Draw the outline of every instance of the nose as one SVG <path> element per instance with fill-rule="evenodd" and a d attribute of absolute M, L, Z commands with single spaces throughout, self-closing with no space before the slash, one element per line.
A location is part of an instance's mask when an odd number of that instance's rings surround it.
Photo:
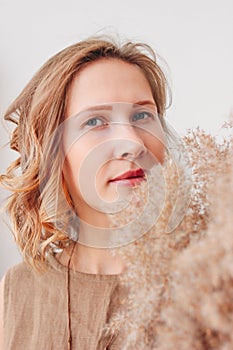
<path fill-rule="evenodd" d="M 114 158 L 126 158 L 135 159 L 143 157 L 144 154 L 146 154 L 147 150 L 143 140 L 138 134 L 135 126 L 133 126 L 129 124 L 118 124 L 114 125 L 114 149 L 113 153 Z"/>

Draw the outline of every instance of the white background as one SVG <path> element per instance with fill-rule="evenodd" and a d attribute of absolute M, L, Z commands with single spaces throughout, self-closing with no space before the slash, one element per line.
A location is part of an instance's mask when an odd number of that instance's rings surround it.
<path fill-rule="evenodd" d="M 163 65 L 169 78 L 173 94 L 173 105 L 167 112 L 168 121 L 180 134 L 184 134 L 188 128 L 199 126 L 212 133 L 216 134 L 221 124 L 233 110 L 233 50 L 232 46 L 233 30 L 233 0 L 198 0 L 194 1 L 182 0 L 151 0 L 138 1 L 134 0 L 112 1 L 44 0 L 37 1 L 27 0 L 0 0 L 0 104 L 1 122 L 4 111 L 40 66 L 52 55 L 67 46 L 94 34 L 109 33 L 117 33 L 120 37 L 149 43 L 159 55 L 165 59 L 168 66 Z M 0 217 L 0 277 L 11 266 L 21 260 L 9 230 Z M 0 130 L 0 174 L 17 154 L 9 151 L 9 147 L 2 148 L 7 141 L 7 134 L 1 123 Z M 0 201 L 7 194 L 0 189 Z"/>

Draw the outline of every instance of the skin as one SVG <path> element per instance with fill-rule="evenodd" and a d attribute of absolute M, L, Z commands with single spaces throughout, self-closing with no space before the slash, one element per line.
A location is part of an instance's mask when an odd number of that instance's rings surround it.
<path fill-rule="evenodd" d="M 119 196 L 128 197 L 132 189 L 128 187 L 119 188 L 117 184 L 108 181 L 127 171 L 142 168 L 150 169 L 156 161 L 162 162 L 164 157 L 164 146 L 161 134 L 158 139 L 148 131 L 151 121 L 140 121 L 137 128 L 131 125 L 127 113 L 122 113 L 117 121 L 121 122 L 113 126 L 105 125 L 100 121 L 94 120 L 95 125 L 85 125 L 84 129 L 80 128 L 81 123 L 73 124 L 73 117 L 92 106 L 117 102 L 142 104 L 156 113 L 157 109 L 148 81 L 139 67 L 117 59 L 101 59 L 91 63 L 80 71 L 73 82 L 69 94 L 66 115 L 66 125 L 63 140 L 66 158 L 64 162 L 63 171 L 64 178 L 81 221 L 80 232 L 84 234 L 90 233 L 90 227 L 108 227 L 108 216 L 102 209 L 102 203 L 115 203 Z M 75 269 L 82 272 L 112 274 L 123 273 L 125 264 L 117 257 L 113 257 L 108 249 L 91 248 L 77 243 L 72 258 L 73 265 Z M 72 248 L 70 247 L 59 256 L 60 262 L 66 265 Z M 69 128 L 77 131 L 77 138 L 72 144 L 69 138 Z"/>
<path fill-rule="evenodd" d="M 113 203 L 117 200 L 119 195 L 127 198 L 131 192 L 130 188 L 118 188 L 115 182 L 110 184 L 109 180 L 129 170 L 141 167 L 150 169 L 155 161 L 162 162 L 164 157 L 164 143 L 160 134 L 160 139 L 148 131 L 149 123 L 142 124 L 137 128 L 131 126 L 125 113 L 114 127 L 108 125 L 94 128 L 81 136 L 71 146 L 67 140 L 67 131 L 64 132 L 64 148 L 66 156 L 63 169 L 63 175 L 81 221 L 80 231 L 83 235 L 90 234 L 95 234 L 95 227 L 109 227 L 108 215 L 99 209 L 103 203 Z M 91 106 L 115 102 L 140 103 L 156 112 L 156 105 L 148 82 L 142 72 L 137 66 L 115 59 L 101 60 L 91 63 L 80 72 L 74 80 L 69 93 L 66 121 L 75 115 Z M 122 274 L 125 270 L 125 265 L 119 257 L 111 254 L 110 249 L 93 248 L 78 243 L 74 243 L 57 255 L 57 260 L 66 267 L 72 252 L 71 267 L 80 272 L 95 274 Z M 0 349 L 2 349 L 3 329 L 3 290 L 4 278 L 0 284 Z M 87 224 L 92 225 L 92 233 L 90 228 Z"/>

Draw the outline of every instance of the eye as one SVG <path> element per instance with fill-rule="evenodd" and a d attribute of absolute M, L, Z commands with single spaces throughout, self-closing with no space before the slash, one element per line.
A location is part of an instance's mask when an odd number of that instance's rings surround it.
<path fill-rule="evenodd" d="M 135 113 L 132 118 L 133 122 L 134 121 L 149 119 L 154 119 L 153 113 L 145 111 L 140 111 L 142 112 Z"/>
<path fill-rule="evenodd" d="M 85 123 L 84 127 L 85 126 L 99 126 L 106 125 L 106 122 L 100 118 L 98 117 L 94 117 L 90 119 Z"/>

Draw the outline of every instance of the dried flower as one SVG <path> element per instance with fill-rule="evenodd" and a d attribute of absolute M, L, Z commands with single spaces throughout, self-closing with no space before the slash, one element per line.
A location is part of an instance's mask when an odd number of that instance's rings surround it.
<path fill-rule="evenodd" d="M 229 350 L 233 348 L 233 237 L 232 231 L 233 193 L 233 136 L 225 137 L 222 142 L 199 128 L 188 130 L 187 135 L 183 137 L 184 146 L 188 153 L 192 171 L 192 189 L 181 169 L 175 171 L 179 166 L 168 161 L 164 164 L 165 198 L 161 212 L 153 226 L 137 240 L 117 250 L 128 266 L 128 272 L 121 277 L 122 286 L 130 288 L 128 298 L 113 316 L 105 331 L 116 329 L 120 330 L 121 349 L 152 349 L 165 350 L 174 349 L 174 343 L 178 350 L 203 349 Z M 170 233 L 166 232 L 169 219 L 176 203 L 178 186 L 184 196 L 189 188 L 190 194 L 190 200 L 184 216 L 178 226 Z M 156 178 L 150 191 L 154 195 L 158 194 L 159 182 Z M 119 217 L 117 223 L 124 222 L 131 216 L 130 210 Z M 226 123 L 221 127 L 229 130 L 233 125 L 233 119 Z M 152 211 L 147 213 L 148 218 L 154 215 Z M 146 215 L 142 222 L 142 231 L 145 224 Z"/>

